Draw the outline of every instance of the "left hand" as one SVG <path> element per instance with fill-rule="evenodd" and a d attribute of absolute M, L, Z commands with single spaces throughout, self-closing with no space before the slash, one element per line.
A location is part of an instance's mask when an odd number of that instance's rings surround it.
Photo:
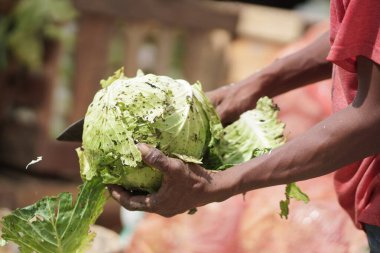
<path fill-rule="evenodd" d="M 165 217 L 170 217 L 188 211 L 193 208 L 201 206 L 214 201 L 212 195 L 212 190 L 214 183 L 214 178 L 218 173 L 207 170 L 196 164 L 186 163 L 179 159 L 167 157 L 160 151 L 145 144 L 137 144 L 142 156 L 142 158 L 145 163 L 159 170 L 163 173 L 163 179 L 162 184 L 158 192 L 146 195 L 133 195 L 120 186 L 114 185 L 108 186 L 111 196 L 124 207 L 129 210 L 136 210 L 148 212 L 153 212 L 161 215 Z"/>

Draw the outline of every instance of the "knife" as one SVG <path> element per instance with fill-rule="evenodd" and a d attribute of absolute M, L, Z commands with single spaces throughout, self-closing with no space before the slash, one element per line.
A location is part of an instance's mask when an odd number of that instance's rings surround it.
<path fill-rule="evenodd" d="M 82 142 L 82 137 L 84 122 L 84 118 L 81 119 L 75 122 L 65 129 L 57 138 L 58 141 L 65 141 L 78 142 Z"/>

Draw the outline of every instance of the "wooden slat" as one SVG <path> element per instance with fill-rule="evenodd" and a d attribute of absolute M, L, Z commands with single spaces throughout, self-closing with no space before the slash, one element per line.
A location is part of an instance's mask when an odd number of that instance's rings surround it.
<path fill-rule="evenodd" d="M 202 83 L 204 90 L 209 91 L 221 85 L 225 84 L 227 72 L 227 64 L 225 56 L 229 42 L 229 37 L 227 34 L 223 34 L 224 31 L 213 31 L 215 32 L 208 31 L 192 30 L 186 32 L 185 41 L 184 72 L 185 79 L 192 83 L 198 81 Z"/>
<path fill-rule="evenodd" d="M 157 52 L 156 67 L 155 72 L 158 74 L 165 74 L 167 75 L 170 68 L 174 47 L 176 36 L 175 38 L 175 33 L 174 29 L 166 28 L 162 28 L 160 29 L 155 34 L 155 35 L 157 39 Z"/>
<path fill-rule="evenodd" d="M 46 59 L 44 59 L 43 74 L 43 78 L 46 83 L 44 87 L 44 97 L 41 101 L 41 105 L 37 112 L 38 119 L 38 123 L 40 127 L 40 131 L 48 135 L 50 132 L 51 119 L 53 118 L 53 102 L 55 91 L 57 87 L 57 82 L 59 74 L 59 66 L 60 60 L 62 56 L 62 46 L 60 42 L 54 41 L 45 41 L 45 51 Z"/>
<path fill-rule="evenodd" d="M 126 20 L 144 21 L 151 20 L 170 26 L 186 28 L 207 29 L 214 29 L 219 28 L 234 32 L 237 22 L 237 10 L 230 5 L 222 8 L 221 3 L 214 3 L 210 1 L 180 0 L 175 0 L 171 1 L 165 0 L 114 0 L 75 0 L 75 5 L 80 11 L 105 15 L 115 18 L 120 18 Z"/>
<path fill-rule="evenodd" d="M 125 72 L 126 76 L 131 77 L 135 76 L 138 68 L 139 68 L 138 63 L 138 54 L 141 46 L 144 42 L 144 40 L 148 33 L 149 27 L 144 24 L 138 24 L 131 22 L 126 25 L 125 32 L 125 45 L 124 52 L 125 50 L 124 62 Z"/>
<path fill-rule="evenodd" d="M 99 81 L 106 77 L 107 62 L 108 56 L 108 51 L 111 38 L 111 33 L 114 27 L 112 20 L 100 16 L 88 15 L 83 15 L 79 24 L 79 30 L 77 40 L 75 66 L 74 87 L 73 101 L 74 106 L 70 121 L 72 122 L 83 117 L 96 92 L 100 89 Z"/>
<path fill-rule="evenodd" d="M 305 23 L 302 17 L 293 11 L 270 7 L 254 5 L 247 5 L 246 3 L 239 13 L 239 20 L 236 32 L 238 36 L 264 40 L 273 43 L 289 43 L 298 38 L 303 32 L 305 27 Z"/>

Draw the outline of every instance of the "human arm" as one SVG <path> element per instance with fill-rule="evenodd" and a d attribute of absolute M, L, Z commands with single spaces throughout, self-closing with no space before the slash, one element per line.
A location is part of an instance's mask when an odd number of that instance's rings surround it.
<path fill-rule="evenodd" d="M 353 103 L 345 109 L 331 116 L 300 136 L 275 149 L 270 153 L 224 171 L 217 173 L 205 170 L 201 166 L 194 164 L 187 164 L 177 159 L 164 156 L 161 152 L 155 149 L 139 148 L 142 152 L 144 161 L 148 164 L 161 170 L 164 174 L 164 180 L 161 188 L 158 192 L 145 196 L 133 196 L 119 187 L 111 186 L 110 190 L 113 197 L 128 209 L 154 212 L 168 217 L 211 202 L 222 201 L 234 195 L 256 189 L 303 180 L 327 174 L 345 165 L 373 154 L 380 152 L 380 129 L 380 66 L 363 57 L 358 57 L 357 65 L 359 80 L 359 90 Z"/>
<path fill-rule="evenodd" d="M 302 135 L 275 149 L 271 153 L 242 164 L 223 172 L 214 185 L 225 185 L 224 195 L 222 191 L 218 190 L 221 200 L 231 195 L 231 189 L 236 194 L 259 188 L 299 181 L 323 175 L 334 171 L 346 165 L 366 157 L 380 152 L 380 80 L 380 66 L 364 57 L 358 57 L 357 63 L 359 82 L 359 90 L 352 104 L 324 120 Z"/>
<path fill-rule="evenodd" d="M 250 109 L 254 108 L 258 99 L 263 96 L 273 97 L 305 85 L 331 77 L 332 67 L 331 63 L 326 60 L 330 47 L 329 42 L 329 33 L 326 32 L 308 46 L 288 56 L 278 59 L 266 67 L 250 76 L 238 82 L 234 85 L 222 87 L 207 94 L 216 107 L 219 115 L 224 124 L 230 123 L 237 119 L 241 113 Z"/>

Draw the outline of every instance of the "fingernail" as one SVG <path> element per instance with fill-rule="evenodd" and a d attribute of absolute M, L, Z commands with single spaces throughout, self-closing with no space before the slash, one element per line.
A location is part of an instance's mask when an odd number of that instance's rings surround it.
<path fill-rule="evenodd" d="M 112 189 L 111 188 L 110 193 L 111 195 L 114 199 L 119 200 L 120 198 L 120 193 Z"/>
<path fill-rule="evenodd" d="M 148 153 L 150 149 L 148 145 L 142 143 L 138 143 L 137 146 L 140 151 L 143 155 L 148 154 Z"/>

